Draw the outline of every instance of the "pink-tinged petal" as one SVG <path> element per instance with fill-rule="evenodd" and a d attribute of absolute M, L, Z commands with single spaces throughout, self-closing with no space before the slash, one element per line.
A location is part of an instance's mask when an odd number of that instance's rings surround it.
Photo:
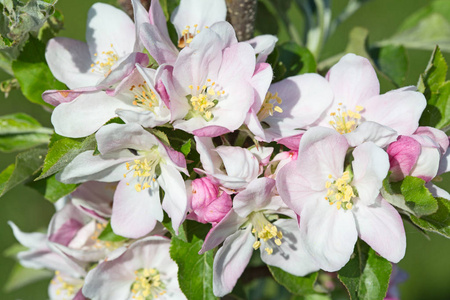
<path fill-rule="evenodd" d="M 394 181 L 398 181 L 402 180 L 405 176 L 409 175 L 411 171 L 415 165 L 418 159 L 421 152 L 421 146 L 419 142 L 412 138 L 407 136 L 400 136 L 397 141 L 392 143 L 388 146 L 387 151 L 389 158 L 390 167 L 391 175 L 390 179 Z"/>
<path fill-rule="evenodd" d="M 361 112 L 362 118 L 368 121 L 373 121 L 392 128 L 400 135 L 411 135 L 416 131 L 420 117 L 426 106 L 426 100 L 423 94 L 414 91 L 406 90 L 394 90 L 382 95 L 376 96 L 361 102 L 358 105 L 364 106 L 364 111 Z"/>
<path fill-rule="evenodd" d="M 205 137 L 199 137 L 195 136 L 194 138 L 196 145 L 196 149 L 200 156 L 200 160 L 202 164 L 204 170 L 209 173 L 213 173 L 219 170 L 221 163 L 221 159 L 219 155 L 215 150 L 215 148 L 211 138 Z"/>
<path fill-rule="evenodd" d="M 254 250 L 252 246 L 255 240 L 251 232 L 251 226 L 244 230 L 239 230 L 225 240 L 224 244 L 218 251 L 214 259 L 213 270 L 213 287 L 214 295 L 221 297 L 224 296 L 232 291 L 238 279 L 241 275 L 249 262 Z"/>
<path fill-rule="evenodd" d="M 238 74 L 241 78 L 249 80 L 253 76 L 255 69 L 256 62 L 253 48 L 249 44 L 243 43 L 238 43 L 224 49 L 222 61 L 222 65 L 220 69 L 219 77 L 217 78 L 218 82 L 224 85 L 224 83 L 233 80 Z"/>
<path fill-rule="evenodd" d="M 257 57 L 257 63 L 264 62 L 265 62 L 270 53 L 273 51 L 278 40 L 279 39 L 275 36 L 266 34 L 267 35 L 261 35 L 257 36 L 245 42 L 249 43 L 252 47 L 253 47 L 255 52 L 258 56 Z"/>
<path fill-rule="evenodd" d="M 160 164 L 161 172 L 158 182 L 161 186 L 161 187 L 165 192 L 165 194 L 162 205 L 163 209 L 167 212 L 172 222 L 172 226 L 175 232 L 178 233 L 178 229 L 181 224 L 184 220 L 187 214 L 188 204 L 186 191 L 184 181 L 179 171 L 175 168 L 169 165 L 164 164 Z"/>
<path fill-rule="evenodd" d="M 128 186 L 126 180 L 121 180 L 118 185 L 114 197 L 114 201 L 111 220 L 111 225 L 114 232 L 119 235 L 131 238 L 139 238 L 149 233 L 155 226 L 157 220 L 162 221 L 163 217 L 163 213 L 160 202 L 159 191 L 158 184 L 154 188 L 150 188 L 137 192 L 134 187 L 133 182 L 130 182 Z"/>
<path fill-rule="evenodd" d="M 424 185 L 427 187 L 434 197 L 439 197 L 444 198 L 450 201 L 450 193 L 434 184 L 431 182 L 429 182 Z"/>
<path fill-rule="evenodd" d="M 118 108 L 126 108 L 129 106 L 121 101 L 113 97 L 108 96 L 103 92 L 98 92 L 94 93 L 88 93 L 82 94 L 70 103 L 64 103 L 57 106 L 52 113 L 51 120 L 55 128 L 55 132 L 64 136 L 78 138 L 88 136 L 96 131 L 110 119 L 116 117 L 115 110 Z"/>
<path fill-rule="evenodd" d="M 414 135 L 418 135 L 427 136 L 439 144 L 441 152 L 444 153 L 446 152 L 449 146 L 449 137 L 442 131 L 438 129 L 432 127 L 428 127 L 422 126 L 420 127 L 418 127 L 418 128 L 414 134 Z"/>
<path fill-rule="evenodd" d="M 249 148 L 248 149 L 258 160 L 261 166 L 265 166 L 270 162 L 270 158 L 274 150 L 272 147 L 258 147 L 258 149 L 256 146 Z"/>
<path fill-rule="evenodd" d="M 304 207 L 300 219 L 300 230 L 303 242 L 308 251 L 314 258 L 321 269 L 329 272 L 333 272 L 342 268 L 348 261 L 353 252 L 354 246 L 358 237 L 355 221 L 351 211 L 347 211 L 342 209 L 338 210 L 335 205 L 331 206 L 327 200 L 321 200 L 308 202 Z"/>
<path fill-rule="evenodd" d="M 255 97 L 254 101 L 252 105 L 252 109 L 255 115 L 259 111 L 264 100 L 268 90 L 273 77 L 273 71 L 270 65 L 266 63 L 259 63 L 255 65 L 255 70 L 250 82 L 254 89 L 254 93 Z"/>
<path fill-rule="evenodd" d="M 224 42 L 224 47 L 228 47 L 234 44 L 238 43 L 238 42 L 235 31 L 232 25 L 229 23 L 225 21 L 221 21 L 215 23 L 208 28 L 210 29 L 216 33 L 221 37 L 223 44 Z"/>
<path fill-rule="evenodd" d="M 205 26 L 210 26 L 215 23 L 221 21 L 225 21 L 227 10 L 226 10 L 225 0 L 183 0 L 177 8 L 172 12 L 171 21 L 174 25 L 179 37 L 182 37 L 182 32 L 188 25 L 194 30 L 198 30 L 203 31 Z"/>
<path fill-rule="evenodd" d="M 119 153 L 114 153 L 114 156 L 107 156 L 93 155 L 94 151 L 87 151 L 80 154 L 73 159 L 61 172 L 57 174 L 57 180 L 66 183 L 80 183 L 93 180 L 107 182 L 112 182 L 121 180 L 123 178 L 123 174 L 127 174 L 126 163 L 131 160 L 133 156 L 129 150 L 125 150 Z"/>
<path fill-rule="evenodd" d="M 82 289 L 80 288 L 72 300 L 85 300 L 88 298 L 84 297 L 84 295 L 82 293 Z"/>
<path fill-rule="evenodd" d="M 203 86 L 207 81 L 207 79 L 215 80 L 217 79 L 217 75 L 222 63 L 222 44 L 219 36 L 211 30 L 205 29 L 193 40 L 191 44 L 180 51 L 178 58 L 174 66 L 173 73 L 174 83 L 177 84 L 176 89 L 181 91 L 178 92 L 183 99 L 170 99 L 173 101 L 187 103 L 185 96 L 190 93 L 189 85 L 195 86 Z"/>
<path fill-rule="evenodd" d="M 275 266 L 295 276 L 304 276 L 319 269 L 313 258 L 306 249 L 302 242 L 297 221 L 292 219 L 280 219 L 273 223 L 283 234 L 282 242 L 280 246 L 278 246 L 272 241 L 264 242 L 262 239 L 260 248 L 262 261 L 269 265 Z M 265 250 L 266 246 L 273 249 L 273 253 L 269 255 Z"/>
<path fill-rule="evenodd" d="M 247 219 L 243 218 L 236 214 L 236 213 L 232 208 L 227 214 L 220 222 L 209 231 L 202 246 L 202 249 L 198 252 L 201 254 L 207 251 L 216 247 L 221 243 L 229 236 L 236 232 L 240 227 L 241 225 L 245 223 Z"/>
<path fill-rule="evenodd" d="M 246 217 L 254 211 L 258 211 L 263 209 L 270 201 L 272 194 L 273 189 L 275 186 L 275 180 L 268 178 L 263 177 L 254 180 L 249 183 L 245 190 L 238 193 L 233 200 L 233 207 L 236 213 L 240 216 L 244 218 Z"/>
<path fill-rule="evenodd" d="M 369 205 L 374 203 L 377 196 L 379 195 L 382 183 L 388 172 L 389 168 L 389 158 L 386 152 L 371 142 L 367 142 L 355 148 L 352 154 L 354 158 L 352 165 L 354 176 L 353 180 L 351 184 L 357 189 L 360 200 L 366 205 Z"/>
<path fill-rule="evenodd" d="M 224 192 L 220 196 L 210 203 L 210 206 L 204 207 L 203 212 L 203 216 L 204 220 L 215 225 L 223 219 L 232 208 L 232 201 L 231 196 Z"/>
<path fill-rule="evenodd" d="M 413 168 L 410 173 L 411 176 L 419 177 L 427 182 L 431 181 L 437 174 L 439 167 L 439 163 L 441 156 L 439 149 L 432 147 L 422 147 L 421 152 L 419 156 L 416 164 Z"/>
<path fill-rule="evenodd" d="M 308 202 L 325 201 L 324 197 L 326 196 L 325 183 L 322 191 L 316 191 L 311 188 L 309 180 L 305 179 L 306 174 L 304 174 L 298 170 L 297 164 L 296 160 L 284 165 L 278 173 L 276 182 L 277 190 L 285 204 L 298 214 L 301 214 L 303 208 Z"/>
<path fill-rule="evenodd" d="M 99 54 L 103 51 L 107 51 L 114 50 L 120 58 L 121 57 L 132 52 L 134 47 L 136 38 L 135 31 L 135 27 L 133 22 L 125 12 L 110 5 L 102 3 L 96 3 L 89 9 L 86 34 L 86 40 L 88 44 L 91 55 L 95 53 Z"/>
<path fill-rule="evenodd" d="M 169 35 L 165 16 L 160 3 L 159 0 L 154 0 L 153 2 L 152 0 L 149 10 L 149 18 L 150 24 L 155 25 L 161 33 L 163 36 L 167 36 L 170 39 Z"/>
<path fill-rule="evenodd" d="M 345 103 L 348 109 L 353 109 L 358 105 L 362 105 L 360 101 L 379 95 L 379 82 L 375 70 L 366 58 L 352 54 L 347 54 L 335 65 L 330 70 L 327 75 L 328 80 L 334 93 L 334 97 L 335 101 Z"/>
<path fill-rule="evenodd" d="M 220 156 L 228 176 L 232 177 L 241 178 L 247 181 L 250 181 L 257 177 L 259 172 L 259 164 L 258 160 L 251 152 L 246 149 L 238 147 L 224 146 L 220 146 L 215 149 Z"/>
<path fill-rule="evenodd" d="M 81 288 L 84 280 L 79 278 L 75 278 L 70 275 L 63 273 L 59 272 L 59 274 L 54 276 L 49 285 L 48 290 L 48 295 L 50 300 L 60 300 L 64 299 L 79 300 L 87 300 L 82 294 Z M 67 286 L 72 285 L 74 289 L 68 289 Z"/>
<path fill-rule="evenodd" d="M 355 147 L 365 142 L 371 142 L 375 143 L 379 147 L 383 148 L 395 141 L 398 135 L 396 131 L 389 127 L 376 123 L 377 122 L 366 121 L 360 125 L 353 131 L 349 133 L 345 134 L 348 142 L 351 147 Z"/>
<path fill-rule="evenodd" d="M 131 2 L 133 10 L 133 16 L 135 23 L 135 35 L 137 38 L 135 42 L 134 49 L 136 51 L 142 51 L 143 47 L 141 39 L 139 38 L 141 29 L 143 25 L 143 24 L 151 22 L 150 18 L 150 14 L 146 10 L 139 0 L 131 0 Z M 165 19 L 164 14 L 161 10 L 161 14 L 163 19 Z M 158 1 L 157 5 L 161 8 Z M 167 27 L 166 25 L 166 29 L 167 31 Z"/>
<path fill-rule="evenodd" d="M 344 159 L 349 146 L 345 137 L 332 129 L 321 127 L 313 127 L 306 132 L 302 137 L 299 149 L 299 158 L 297 161 L 298 172 L 303 173 L 303 175 L 310 183 L 312 189 L 318 191 L 323 191 L 329 175 L 332 175 L 333 178 L 340 178 L 343 172 Z"/>
<path fill-rule="evenodd" d="M 73 90 L 49 90 L 45 91 L 42 95 L 43 100 L 48 103 L 56 107 L 57 106 L 62 103 L 67 103 L 72 101 L 82 94 L 84 93 L 93 92 L 97 91 L 100 88 L 96 87 L 83 87 L 85 88 L 80 88 Z"/>
<path fill-rule="evenodd" d="M 266 122 L 270 127 L 267 131 L 276 138 L 286 137 L 298 134 L 298 129 L 305 129 L 322 116 L 333 100 L 333 94 L 329 83 L 322 77 L 316 74 L 305 74 L 287 78 L 279 82 L 272 84 L 269 90 L 272 94 L 277 93 L 282 102 L 280 103 L 273 103 L 282 109 L 282 113 L 274 112 L 272 116 L 269 116 L 262 121 Z"/>
<path fill-rule="evenodd" d="M 352 210 L 355 217 L 357 227 L 359 236 L 380 255 L 390 261 L 396 263 L 400 261 L 404 256 L 406 248 L 406 238 L 402 220 L 396 209 L 380 196 L 375 204 L 367 206 L 362 203 L 356 203 Z"/>
<path fill-rule="evenodd" d="M 56 212 L 51 221 L 49 225 L 48 232 L 48 240 L 62 245 L 67 246 L 75 236 L 80 229 L 87 223 L 92 219 L 89 217 L 71 203 L 69 202 L 60 210 Z"/>
<path fill-rule="evenodd" d="M 90 216 L 99 219 L 98 216 L 109 218 L 111 216 L 112 208 L 112 203 L 114 192 L 116 187 L 116 183 L 106 183 L 91 181 L 92 182 L 87 182 L 78 187 L 71 195 L 72 196 L 71 203 L 86 212 Z"/>
<path fill-rule="evenodd" d="M 186 170 L 186 161 L 185 156 L 181 153 L 163 144 L 165 151 L 166 149 L 167 154 L 171 161 L 172 162 L 187 175 L 188 175 L 187 171 Z"/>
<path fill-rule="evenodd" d="M 83 42 L 63 37 L 58 37 L 50 40 L 47 45 L 45 56 L 50 69 L 55 78 L 64 83 L 71 89 L 90 86 L 95 86 L 100 77 L 99 75 L 90 72 L 90 66 L 93 62 L 91 58 L 87 44 Z"/>
<path fill-rule="evenodd" d="M 276 141 L 277 143 L 285 146 L 292 150 L 297 151 L 298 151 L 299 147 L 300 141 L 305 131 L 298 131 L 302 133 L 300 133 L 289 137 L 278 139 Z"/>
<path fill-rule="evenodd" d="M 102 80 L 96 84 L 104 88 L 108 88 L 124 79 L 127 76 L 135 69 L 136 63 L 143 66 L 147 66 L 149 63 L 149 59 L 147 54 L 136 52 L 127 55 L 122 58 L 116 63 L 112 66 L 110 74 L 106 72 L 107 76 L 101 76 Z"/>
<path fill-rule="evenodd" d="M 201 137 L 216 137 L 230 132 L 231 131 L 227 128 L 219 126 L 207 126 L 200 129 L 193 130 L 192 133 L 193 135 Z"/>
<path fill-rule="evenodd" d="M 143 24 L 140 33 L 140 38 L 143 44 L 150 54 L 160 66 L 165 63 L 174 64 L 177 59 L 178 51 L 171 41 L 166 38 L 159 30 L 155 25 L 147 24 Z"/>

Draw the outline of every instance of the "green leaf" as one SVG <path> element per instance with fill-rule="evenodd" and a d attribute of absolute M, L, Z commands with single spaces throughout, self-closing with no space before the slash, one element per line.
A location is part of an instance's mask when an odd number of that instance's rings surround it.
<path fill-rule="evenodd" d="M 147 129 L 148 131 L 154 135 L 163 143 L 168 146 L 170 146 L 170 142 L 166 134 L 162 131 L 156 129 L 150 128 L 152 129 Z"/>
<path fill-rule="evenodd" d="M 21 153 L 16 156 L 15 164 L 9 166 L 4 170 L 0 174 L 0 197 L 4 195 L 8 191 L 19 184 L 25 181 L 34 175 L 39 171 L 42 166 L 46 152 L 46 149 L 41 149 L 35 148 Z"/>
<path fill-rule="evenodd" d="M 316 293 L 314 289 L 314 285 L 318 277 L 318 272 L 312 273 L 306 276 L 302 277 L 295 276 L 286 272 L 279 268 L 273 266 L 267 265 L 274 279 L 280 284 L 284 286 L 287 290 L 293 294 L 298 295 L 303 295 L 307 294 Z"/>
<path fill-rule="evenodd" d="M 390 275 L 392 270 L 392 266 L 390 262 L 376 254 L 375 251 L 362 241 L 358 241 L 356 247 L 355 252 L 347 264 L 342 269 L 338 271 L 338 278 L 344 285 L 349 293 L 350 299 L 354 300 L 358 299 L 377 300 L 382 300 L 386 295 L 389 284 Z"/>
<path fill-rule="evenodd" d="M 34 103 L 42 105 L 53 109 L 53 106 L 43 101 L 41 96 L 44 91 L 49 90 L 62 90 L 67 89 L 65 85 L 55 79 L 45 61 L 45 44 L 35 38 L 30 37 L 18 59 L 13 62 L 12 65 L 13 72 L 19 83 L 23 93 L 27 99 Z"/>
<path fill-rule="evenodd" d="M 402 182 L 400 187 L 402 195 L 404 196 L 406 205 L 413 211 L 415 216 L 420 217 L 425 215 L 429 215 L 436 212 L 438 208 L 438 205 L 436 200 L 432 195 L 430 191 L 425 187 L 425 181 L 419 178 L 411 176 L 406 176 Z"/>
<path fill-rule="evenodd" d="M 178 280 L 181 289 L 188 299 L 194 300 L 201 299 L 216 299 L 213 293 L 212 285 L 213 267 L 213 251 L 211 250 L 201 255 L 198 254 L 204 241 L 193 235 L 192 241 L 188 242 L 183 241 L 177 238 L 172 238 L 170 252 L 171 258 L 178 264 Z"/>
<path fill-rule="evenodd" d="M 406 51 L 404 47 L 402 46 L 387 45 L 387 46 L 380 48 L 376 48 L 370 53 L 379 70 L 385 75 L 398 87 L 403 86 L 406 78 L 406 74 L 408 69 L 408 59 Z"/>
<path fill-rule="evenodd" d="M 450 125 L 450 81 L 445 81 L 448 68 L 447 64 L 438 46 L 436 47 L 425 71 L 420 77 L 418 85 L 418 90 L 424 94 L 427 100 L 427 106 L 421 117 L 420 122 L 420 126 L 431 126 L 440 129 Z"/>
<path fill-rule="evenodd" d="M 419 218 L 412 216 L 411 217 L 412 222 L 424 230 L 437 233 L 446 237 L 450 239 L 450 201 L 446 199 L 442 198 L 437 198 L 438 207 L 437 211 L 433 214 L 425 216 Z"/>
<path fill-rule="evenodd" d="M 6 152 L 19 151 L 34 147 L 41 144 L 48 143 L 52 132 L 52 129 L 44 128 L 34 119 L 26 114 L 18 113 L 0 117 L 0 151 Z"/>
<path fill-rule="evenodd" d="M 63 138 L 51 143 L 51 146 L 45 159 L 44 165 L 41 173 L 37 180 L 45 178 L 58 172 L 68 165 L 77 155 L 83 152 L 90 150 L 94 150 L 96 147 L 96 143 L 95 136 L 91 135 L 83 140 L 79 139 Z"/>
<path fill-rule="evenodd" d="M 275 72 L 275 81 L 278 81 L 284 78 L 300 74 L 308 73 L 312 73 L 316 72 L 317 66 L 316 61 L 313 54 L 306 47 L 302 47 L 293 42 L 289 42 L 278 46 L 278 59 L 272 67 L 274 68 Z"/>
<path fill-rule="evenodd" d="M 379 43 L 380 46 L 389 45 L 402 45 L 408 48 L 431 50 L 435 48 L 435 45 L 439 45 L 444 51 L 450 51 L 450 2 L 446 0 L 440 0 L 438 1 L 433 1 L 427 6 L 421 9 L 406 19 L 400 27 L 398 32 L 390 38 Z"/>
<path fill-rule="evenodd" d="M 60 182 L 56 180 L 55 175 L 51 176 L 37 181 L 32 181 L 27 183 L 26 185 L 34 189 L 44 196 L 44 198 L 48 200 L 53 203 L 57 201 L 63 197 L 73 192 L 80 184 L 65 184 Z"/>
<path fill-rule="evenodd" d="M 113 232 L 110 222 L 109 222 L 105 228 L 101 233 L 98 238 L 100 240 L 114 242 L 119 242 L 127 240 L 128 238 L 117 235 Z"/>
<path fill-rule="evenodd" d="M 191 149 L 191 139 L 190 139 L 184 143 L 181 147 L 181 152 L 186 156 L 190 153 Z"/>
<path fill-rule="evenodd" d="M 18 243 L 15 243 L 3 251 L 3 256 L 13 258 L 15 258 L 18 253 L 30 249 Z"/>
<path fill-rule="evenodd" d="M 54 272 L 48 270 L 42 269 L 29 269 L 22 266 L 18 263 L 16 263 L 11 272 L 3 288 L 4 292 L 9 293 L 16 290 L 20 289 L 27 285 L 41 280 L 53 278 Z"/>

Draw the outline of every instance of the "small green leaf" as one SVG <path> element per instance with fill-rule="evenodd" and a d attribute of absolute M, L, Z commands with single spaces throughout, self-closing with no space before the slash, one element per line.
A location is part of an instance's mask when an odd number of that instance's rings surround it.
<path fill-rule="evenodd" d="M 178 264 L 178 280 L 181 289 L 188 299 L 194 300 L 201 299 L 218 299 L 214 296 L 212 287 L 213 267 L 213 251 L 211 250 L 201 255 L 198 254 L 202 247 L 203 241 L 196 236 L 193 236 L 192 240 L 188 243 L 177 238 L 172 238 L 170 252 L 171 258 Z"/>
<path fill-rule="evenodd" d="M 450 81 L 445 81 L 447 74 L 448 66 L 438 46 L 436 47 L 425 71 L 420 77 L 418 85 L 418 90 L 424 94 L 427 100 L 427 106 L 421 117 L 420 122 L 420 126 L 432 126 L 440 129 L 450 125 Z"/>
<path fill-rule="evenodd" d="M 30 116 L 22 113 L 18 113 L 14 114 L 6 115 L 0 117 L 0 135 L 9 134 L 29 133 L 33 133 L 38 132 L 43 129 L 40 123 Z M 42 132 L 48 133 L 48 129 Z"/>
<path fill-rule="evenodd" d="M 178 230 L 178 236 L 175 232 L 172 226 L 172 223 L 170 218 L 165 212 L 164 214 L 164 218 L 162 222 L 161 222 L 164 227 L 171 233 L 172 237 L 175 237 L 185 242 L 189 241 L 187 239 L 186 233 L 184 228 L 186 220 L 182 225 L 181 224 Z M 163 196 L 160 198 L 163 199 Z"/>
<path fill-rule="evenodd" d="M 406 78 L 406 74 L 408 70 L 408 59 L 406 51 L 403 46 L 388 45 L 381 48 L 377 48 L 371 51 L 371 55 L 379 70 L 385 75 L 398 87 L 403 86 Z"/>
<path fill-rule="evenodd" d="M 274 278 L 277 282 L 284 286 L 287 290 L 293 294 L 298 295 L 304 295 L 313 293 L 317 293 L 314 289 L 314 285 L 318 277 L 318 272 L 312 273 L 306 276 L 302 277 L 295 276 L 286 272 L 279 268 L 273 266 L 267 265 Z"/>
<path fill-rule="evenodd" d="M 26 185 L 36 190 L 44 196 L 44 198 L 48 200 L 53 203 L 57 201 L 63 197 L 73 192 L 80 184 L 65 184 L 60 182 L 56 180 L 55 175 L 51 176 L 37 181 L 32 181 L 27 183 Z"/>
<path fill-rule="evenodd" d="M 170 146 L 170 142 L 166 134 L 163 132 L 159 130 L 155 129 L 151 128 L 153 129 L 148 129 L 149 132 L 156 136 L 159 140 L 165 144 L 165 145 Z"/>
<path fill-rule="evenodd" d="M 420 217 L 425 215 L 429 215 L 436 212 L 438 208 L 438 205 L 436 200 L 432 195 L 430 191 L 425 187 L 425 181 L 419 178 L 411 176 L 406 176 L 402 182 L 400 187 L 402 195 L 404 196 L 406 205 L 413 211 L 415 216 Z"/>
<path fill-rule="evenodd" d="M 53 106 L 43 101 L 41 96 L 44 91 L 49 90 L 62 90 L 67 89 L 65 85 L 55 79 L 45 61 L 45 44 L 36 39 L 37 38 L 30 37 L 18 59 L 13 62 L 12 65 L 13 72 L 19 83 L 23 93 L 27 99 L 34 103 L 42 105 L 53 109 Z"/>
<path fill-rule="evenodd" d="M 188 140 L 188 141 L 184 143 L 181 147 L 181 152 L 186 156 L 190 153 L 191 149 L 191 139 Z"/>
<path fill-rule="evenodd" d="M 316 72 L 317 65 L 315 59 L 313 55 L 306 47 L 302 47 L 293 42 L 289 42 L 283 44 L 279 46 L 279 61 L 286 67 L 286 71 L 284 77 L 294 76 L 295 75 L 307 73 L 312 73 Z"/>
<path fill-rule="evenodd" d="M 382 300 L 386 295 L 389 284 L 390 275 L 392 270 L 392 266 L 390 262 L 376 254 L 375 251 L 362 241 L 358 241 L 355 251 L 348 263 L 340 270 L 338 272 L 338 278 L 343 283 L 347 290 L 351 300 L 363 299 L 372 300 Z"/>
<path fill-rule="evenodd" d="M 28 248 L 18 243 L 15 243 L 3 251 L 3 256 L 8 257 L 15 258 L 18 253 L 24 251 L 28 250 Z"/>
<path fill-rule="evenodd" d="M 98 238 L 99 239 L 105 241 L 116 242 L 120 242 L 128 239 L 128 238 L 120 236 L 114 233 L 111 226 L 110 221 L 105 228 L 101 233 Z"/>
<path fill-rule="evenodd" d="M 424 230 L 432 232 L 435 232 L 448 238 L 450 238 L 450 201 L 446 199 L 442 198 L 437 198 L 438 207 L 437 211 L 433 214 L 425 216 L 419 218 L 412 216 L 411 217 L 412 222 Z"/>
<path fill-rule="evenodd" d="M 84 139 L 76 139 L 66 138 L 60 139 L 52 143 L 44 162 L 43 170 L 37 180 L 39 180 L 54 174 L 58 172 L 68 165 L 77 155 L 83 152 L 90 150 L 94 150 L 96 147 L 96 143 L 95 136 L 91 135 Z"/>
<path fill-rule="evenodd" d="M 29 269 L 22 266 L 18 263 L 16 263 L 11 272 L 3 288 L 4 292 L 8 293 L 22 288 L 27 285 L 41 280 L 53 278 L 54 272 L 44 269 Z"/>
<path fill-rule="evenodd" d="M 4 170 L 0 174 L 0 197 L 4 195 L 8 191 L 19 184 L 25 181 L 37 173 L 41 168 L 45 158 L 46 150 L 44 149 L 35 148 L 21 153 L 16 156 L 15 164 L 9 166 Z"/>

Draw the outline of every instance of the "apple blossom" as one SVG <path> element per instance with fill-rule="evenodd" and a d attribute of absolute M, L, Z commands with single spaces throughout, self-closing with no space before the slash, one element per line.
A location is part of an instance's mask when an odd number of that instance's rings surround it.
<path fill-rule="evenodd" d="M 87 151 L 80 154 L 59 174 L 59 179 L 66 183 L 78 183 L 93 180 L 105 182 L 119 182 L 115 192 L 111 223 L 114 232 L 125 237 L 136 238 L 146 235 L 155 227 L 157 221 L 163 221 L 163 208 L 172 219 L 172 225 L 176 232 L 184 219 L 187 211 L 187 199 L 185 185 L 180 171 L 186 172 L 186 163 L 183 155 L 165 146 L 155 137 L 136 123 L 124 124 L 110 124 L 101 128 L 96 134 L 100 155 L 93 155 L 93 151 Z M 165 196 L 161 207 L 159 189 L 160 185 L 165 192 Z"/>
<path fill-rule="evenodd" d="M 406 246 L 405 233 L 400 215 L 389 203 L 380 196 L 380 189 L 389 169 L 388 154 L 371 142 L 364 143 L 354 149 L 352 155 L 354 159 L 351 166 L 344 166 L 349 144 L 346 138 L 331 128 L 316 127 L 308 130 L 301 139 L 297 160 L 289 163 L 280 170 L 277 177 L 277 188 L 283 201 L 299 215 L 300 235 L 308 250 L 321 268 L 326 271 L 336 271 L 343 267 L 349 260 L 358 236 L 372 247 L 378 253 L 390 261 L 397 262 L 403 258 Z"/>

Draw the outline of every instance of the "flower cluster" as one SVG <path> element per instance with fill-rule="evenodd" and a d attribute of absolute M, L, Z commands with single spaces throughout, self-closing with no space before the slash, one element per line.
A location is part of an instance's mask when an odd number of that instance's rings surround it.
<path fill-rule="evenodd" d="M 50 39 L 45 57 L 52 72 L 70 90 L 50 90 L 43 93 L 43 100 L 55 106 L 51 120 L 58 135 L 73 138 L 95 137 L 97 148 L 79 153 L 56 177 L 64 184 L 81 184 L 74 193 L 60 200 L 47 233 L 23 233 L 11 222 L 15 237 L 30 250 L 18 254 L 23 266 L 55 270 L 55 276 L 49 288 L 50 299 L 184 299 L 177 277 L 178 267 L 169 254 L 170 236 L 175 236 L 186 219 L 212 225 L 199 254 L 218 247 L 213 263 L 213 287 L 215 296 L 223 296 L 231 292 L 256 249 L 263 262 L 296 276 L 304 276 L 320 269 L 330 272 L 339 271 L 350 259 L 359 237 L 381 256 L 395 264 L 405 255 L 406 238 L 400 213 L 382 196 L 383 180 L 398 182 L 409 176 L 421 178 L 435 195 L 450 199 L 450 195 L 433 184 L 431 180 L 447 170 L 449 139 L 443 131 L 429 127 L 419 127 L 419 120 L 426 105 L 425 97 L 413 87 L 405 87 L 382 94 L 375 71 L 368 59 L 348 53 L 323 76 L 313 73 L 298 75 L 273 83 L 273 70 L 266 60 L 278 40 L 273 36 L 263 35 L 247 41 L 238 41 L 233 28 L 226 20 L 225 0 L 182 0 L 170 18 L 178 36 L 173 43 L 159 0 L 153 0 L 148 13 L 139 1 L 133 0 L 134 22 L 123 12 L 106 4 L 97 3 L 89 10 L 86 43 L 61 37 Z M 193 143 L 196 149 L 183 151 L 182 147 Z"/>

